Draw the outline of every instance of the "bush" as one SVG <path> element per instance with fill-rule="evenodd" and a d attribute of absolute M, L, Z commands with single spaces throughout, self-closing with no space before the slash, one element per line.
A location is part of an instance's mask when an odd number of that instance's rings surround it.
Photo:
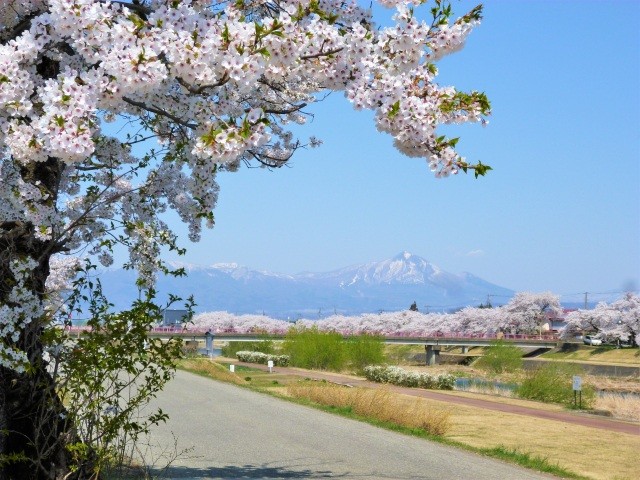
<path fill-rule="evenodd" d="M 243 351 L 236 352 L 236 356 L 239 360 L 243 362 L 264 364 L 266 365 L 270 360 L 273 361 L 275 366 L 280 366 L 284 367 L 288 366 L 290 360 L 287 355 L 280 355 L 266 354 L 261 352 Z"/>
<path fill-rule="evenodd" d="M 238 351 L 246 351 L 261 352 L 267 354 L 274 354 L 275 352 L 274 341 L 265 336 L 265 340 L 252 342 L 230 342 L 225 346 L 222 347 L 221 352 L 222 356 L 230 358 L 234 357 Z"/>
<path fill-rule="evenodd" d="M 574 397 L 572 377 L 581 371 L 580 367 L 558 362 L 550 362 L 528 373 L 526 378 L 522 384 L 516 390 L 517 395 L 522 398 L 544 402 L 561 404 L 572 407 L 574 403 Z M 582 393 L 582 404 L 583 408 L 591 408 L 595 401 L 595 391 L 593 387 L 583 384 Z"/>
<path fill-rule="evenodd" d="M 521 349 L 502 340 L 497 340 L 496 342 L 492 342 L 491 346 L 487 348 L 485 355 L 477 361 L 477 366 L 493 373 L 497 374 L 514 371 L 522 368 L 523 364 Z"/>
<path fill-rule="evenodd" d="M 369 365 L 374 365 L 384 363 L 385 359 L 384 350 L 384 343 L 381 337 L 364 334 L 349 340 L 347 344 L 347 352 L 350 366 L 358 373 L 363 373 L 365 367 Z"/>
<path fill-rule="evenodd" d="M 289 330 L 283 343 L 283 352 L 290 356 L 291 365 L 302 368 L 328 370 L 334 370 L 339 371 L 343 369 L 347 358 L 345 344 L 341 334 L 334 332 L 325 332 L 319 331 L 315 325 L 313 328 L 295 327 Z"/>
<path fill-rule="evenodd" d="M 426 373 L 408 371 L 395 366 L 368 366 L 364 368 L 365 377 L 369 380 L 381 383 L 389 383 L 401 386 L 422 388 L 429 389 L 452 390 L 455 383 L 455 376 L 448 374 L 443 374 L 433 375 Z"/>

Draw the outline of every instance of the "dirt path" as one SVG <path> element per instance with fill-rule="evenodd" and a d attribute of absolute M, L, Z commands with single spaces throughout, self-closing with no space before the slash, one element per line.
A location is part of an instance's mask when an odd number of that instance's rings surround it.
<path fill-rule="evenodd" d="M 274 367 L 273 372 L 283 374 L 292 375 L 319 380 L 324 380 L 335 383 L 370 388 L 387 388 L 397 393 L 450 403 L 459 404 L 496 411 L 513 414 L 523 415 L 608 430 L 622 433 L 626 433 L 640 436 L 640 424 L 622 421 L 580 412 L 556 411 L 545 410 L 481 399 L 458 396 L 453 393 L 442 393 L 435 391 L 416 388 L 409 388 L 371 382 L 361 378 L 348 375 L 292 368 Z M 231 362 L 235 364 L 267 371 L 268 367 L 264 365 L 240 362 L 233 359 L 221 359 L 220 360 Z"/>

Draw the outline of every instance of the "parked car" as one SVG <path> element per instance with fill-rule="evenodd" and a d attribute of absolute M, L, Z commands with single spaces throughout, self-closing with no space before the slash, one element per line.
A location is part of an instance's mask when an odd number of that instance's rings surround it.
<path fill-rule="evenodd" d="M 583 339 L 583 343 L 586 345 L 590 345 L 595 346 L 602 345 L 602 340 L 598 338 L 594 335 L 585 335 Z"/>

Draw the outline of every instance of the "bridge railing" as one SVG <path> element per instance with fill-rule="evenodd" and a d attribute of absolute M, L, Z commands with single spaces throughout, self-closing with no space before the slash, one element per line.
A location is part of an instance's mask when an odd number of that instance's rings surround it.
<path fill-rule="evenodd" d="M 398 332 L 391 332 L 385 335 L 374 332 L 370 333 L 387 338 L 426 338 L 431 339 L 435 338 L 469 340 L 496 340 L 503 339 L 508 341 L 529 340 L 556 340 L 560 338 L 558 333 L 552 332 L 545 332 L 541 334 L 477 333 L 441 331 L 425 334 L 425 331 L 402 331 Z M 163 334 L 172 334 L 202 336 L 206 334 L 208 330 L 198 329 L 190 329 L 171 326 L 165 327 L 155 327 L 150 330 L 150 333 Z M 265 332 L 238 332 L 232 328 L 228 328 L 211 332 L 214 336 L 243 336 L 252 337 L 263 334 Z M 90 330 L 92 327 L 84 326 L 67 326 L 63 329 L 70 333 L 80 333 Z M 266 335 L 283 335 L 287 332 L 270 332 Z M 350 333 L 344 336 L 352 336 Z"/>

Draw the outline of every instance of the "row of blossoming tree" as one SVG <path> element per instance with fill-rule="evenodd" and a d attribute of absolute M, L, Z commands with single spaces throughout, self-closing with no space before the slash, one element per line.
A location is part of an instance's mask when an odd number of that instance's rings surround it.
<path fill-rule="evenodd" d="M 612 342 L 619 341 L 634 344 L 640 333 L 640 296 L 627 293 L 622 299 L 610 304 L 600 303 L 593 309 L 565 312 L 560 305 L 559 296 L 548 293 L 533 293 L 523 292 L 515 295 L 507 305 L 494 308 L 484 308 L 468 307 L 453 313 L 423 313 L 411 310 L 396 312 L 371 313 L 354 316 L 333 315 L 320 320 L 300 319 L 295 324 L 296 328 L 316 326 L 323 331 L 334 331 L 347 335 L 368 334 L 386 336 L 496 336 L 500 334 L 542 334 L 551 327 L 550 321 L 564 324 L 560 332 L 563 338 L 567 338 L 586 333 L 596 333 L 605 340 Z M 226 332 L 243 333 L 264 332 L 276 334 L 283 334 L 293 325 L 289 322 L 270 318 L 263 315 L 245 315 L 237 316 L 224 312 L 209 312 L 196 315 L 190 328 L 221 333 Z"/>
<path fill-rule="evenodd" d="M 100 375 L 126 365 L 128 375 L 145 381 L 144 369 L 157 375 L 142 391 L 153 396 L 167 379 L 167 359 L 149 366 L 147 358 L 161 359 L 165 350 L 144 338 L 148 325 L 159 316 L 153 289 L 156 271 L 169 271 L 159 256 L 163 248 L 183 250 L 163 213 L 172 209 L 189 228 L 189 239 L 197 242 L 203 227 L 212 227 L 218 193 L 217 172 L 237 170 L 243 163 L 275 168 L 284 165 L 299 148 L 319 145 L 318 139 L 299 140 L 288 126 L 306 122 L 308 108 L 331 92 L 342 92 L 356 109 L 372 109 L 377 130 L 391 134 L 399 151 L 425 161 L 437 177 L 472 170 L 477 177 L 490 168 L 480 163 L 470 163 L 456 152 L 457 139 L 437 134 L 439 124 L 485 121 L 491 107 L 484 93 L 464 92 L 436 83 L 439 59 L 462 48 L 470 31 L 481 20 L 481 6 L 456 19 L 447 0 L 433 0 L 430 8 L 419 7 L 423 0 L 380 0 L 395 11 L 383 28 L 375 24 L 370 3 L 347 0 L 3 0 L 0 9 L 0 478 L 93 478 L 99 475 L 101 458 L 108 458 L 107 429 L 134 432 L 141 424 L 126 416 L 131 410 L 103 391 L 110 404 L 105 409 L 95 395 L 107 383 Z M 130 311 L 111 316 L 109 301 L 100 295 L 100 285 L 84 275 L 93 265 L 73 259 L 81 255 L 109 266 L 117 245 L 129 252 L 127 266 L 136 270 L 143 294 Z M 55 327 L 80 300 L 91 303 L 91 336 L 71 345 Z M 64 302 L 54 293 L 73 278 L 71 298 Z M 115 391 L 125 390 L 118 382 L 122 375 L 110 376 Z M 157 145 L 136 156 L 134 146 Z M 115 128 L 104 129 L 104 123 L 117 121 Z"/>
<path fill-rule="evenodd" d="M 595 333 L 600 338 L 609 342 L 623 342 L 637 347 L 640 336 L 640 296 L 633 293 L 627 293 L 620 299 L 611 303 L 600 302 L 594 309 L 582 309 L 570 312 L 566 316 L 566 326 L 562 334 L 567 337 L 583 333 Z"/>

